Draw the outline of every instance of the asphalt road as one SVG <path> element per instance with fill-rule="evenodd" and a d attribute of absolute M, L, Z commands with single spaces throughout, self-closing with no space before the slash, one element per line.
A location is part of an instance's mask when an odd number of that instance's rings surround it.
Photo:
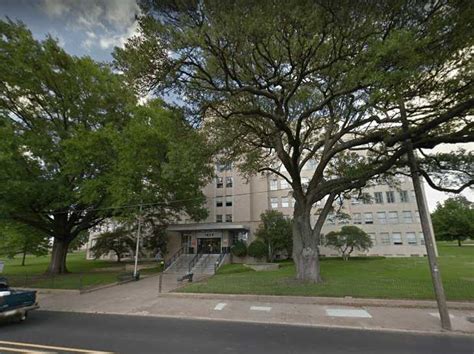
<path fill-rule="evenodd" d="M 322 353 L 326 354 L 341 353 L 407 353 L 474 354 L 474 339 L 466 336 L 441 336 L 372 331 L 289 326 L 285 325 L 265 325 L 261 324 L 146 317 L 38 311 L 31 313 L 27 321 L 20 324 L 0 324 L 0 353 L 19 352 L 70 352 L 103 351 L 123 353 L 204 353 L 208 354 L 227 353 L 243 353 L 247 354 L 266 353 L 276 354 L 285 353 Z M 34 344 L 39 346 L 28 346 L 23 343 Z"/>

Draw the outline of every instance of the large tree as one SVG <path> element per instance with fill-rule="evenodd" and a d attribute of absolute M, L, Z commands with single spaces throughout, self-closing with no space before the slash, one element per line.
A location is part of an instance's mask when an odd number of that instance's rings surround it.
<path fill-rule="evenodd" d="M 203 140 L 189 126 L 178 111 L 166 110 L 158 100 L 138 107 L 134 94 L 110 68 L 85 57 L 70 56 L 50 36 L 43 41 L 36 40 L 23 24 L 0 20 L 0 217 L 33 227 L 54 239 L 51 262 L 48 269 L 50 273 L 67 273 L 66 260 L 68 247 L 77 236 L 108 218 L 118 214 L 132 215 L 137 212 L 139 203 L 147 203 L 146 207 L 176 215 L 181 209 L 198 218 L 202 215 L 203 198 L 199 188 L 205 183 L 207 157 L 199 147 L 203 145 Z"/>
<path fill-rule="evenodd" d="M 471 24 L 472 6 L 469 1 L 448 1 L 420 2 L 407 0 L 370 2 L 366 1 L 232 1 L 177 1 L 145 1 L 140 22 L 141 33 L 115 54 L 116 63 L 138 88 L 163 92 L 169 89 L 180 95 L 192 115 L 201 118 L 212 139 L 221 141 L 224 154 L 239 161 L 239 167 L 244 173 L 269 172 L 286 179 L 292 187 L 295 200 L 293 220 L 293 258 L 296 264 L 298 279 L 320 282 L 318 245 L 322 226 L 336 199 L 399 167 L 405 167 L 406 141 L 410 139 L 415 149 L 430 149 L 441 143 L 473 141 L 472 124 L 466 117 L 473 105 L 470 61 L 474 35 Z M 401 129 L 400 103 L 407 106 L 409 130 Z M 314 173 L 307 182 L 302 177 L 302 169 L 315 161 Z M 322 203 L 314 223 L 311 219 L 313 206 L 318 202 Z"/>
<path fill-rule="evenodd" d="M 474 238 L 474 205 L 466 198 L 462 196 L 458 196 L 449 198 L 442 203 L 438 203 L 435 211 L 431 215 L 435 235 L 437 240 L 457 240 L 459 246 L 461 246 L 461 242 L 469 238 Z"/>

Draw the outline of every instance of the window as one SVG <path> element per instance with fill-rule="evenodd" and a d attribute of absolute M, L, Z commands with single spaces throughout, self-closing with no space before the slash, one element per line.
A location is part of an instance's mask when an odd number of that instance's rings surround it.
<path fill-rule="evenodd" d="M 226 187 L 229 188 L 233 187 L 233 177 L 226 177 Z"/>
<path fill-rule="evenodd" d="M 389 223 L 394 224 L 395 224 L 399 223 L 398 212 L 396 211 L 389 211 L 388 214 L 388 219 Z"/>
<path fill-rule="evenodd" d="M 387 191 L 386 193 L 387 203 L 395 203 L 395 195 L 393 191 Z"/>
<path fill-rule="evenodd" d="M 365 213 L 364 214 L 364 220 L 365 224 L 373 224 L 373 216 L 372 212 L 367 212 Z"/>
<path fill-rule="evenodd" d="M 406 235 L 406 237 L 408 245 L 417 245 L 416 234 L 415 232 L 407 232 Z"/>
<path fill-rule="evenodd" d="M 272 179 L 271 181 L 270 179 L 270 190 L 277 190 L 278 188 L 278 181 L 276 179 Z"/>
<path fill-rule="evenodd" d="M 232 206 L 233 204 L 233 200 L 232 196 L 227 196 L 225 199 L 225 206 L 228 207 Z"/>
<path fill-rule="evenodd" d="M 425 242 L 423 233 L 419 233 L 420 243 L 420 245 L 425 245 Z"/>
<path fill-rule="evenodd" d="M 403 245 L 401 234 L 402 233 L 392 233 L 392 241 L 393 245 Z"/>
<path fill-rule="evenodd" d="M 351 204 L 354 205 L 360 204 L 360 202 L 358 198 L 356 197 L 351 197 Z"/>
<path fill-rule="evenodd" d="M 221 223 L 223 222 L 223 218 L 222 214 L 217 214 L 216 217 L 216 223 Z"/>
<path fill-rule="evenodd" d="M 403 211 L 403 217 L 404 223 L 412 223 L 413 221 L 413 219 L 411 211 Z"/>
<path fill-rule="evenodd" d="M 221 164 L 216 164 L 216 168 L 218 172 L 220 172 L 227 171 L 232 169 L 232 164 L 230 163 L 219 163 Z"/>
<path fill-rule="evenodd" d="M 383 196 L 382 192 L 375 192 L 374 195 L 375 203 L 378 204 L 383 204 Z"/>
<path fill-rule="evenodd" d="M 222 207 L 223 205 L 223 201 L 222 197 L 216 197 L 216 207 Z"/>
<path fill-rule="evenodd" d="M 290 197 L 290 207 L 294 207 L 295 203 L 296 203 L 294 197 Z"/>
<path fill-rule="evenodd" d="M 288 197 L 282 197 L 281 199 L 282 207 L 284 208 L 288 208 L 289 206 L 289 202 Z"/>
<path fill-rule="evenodd" d="M 377 212 L 377 218 L 379 223 L 382 224 L 386 224 L 387 222 L 386 216 L 386 212 Z"/>
<path fill-rule="evenodd" d="M 417 209 L 415 212 L 415 220 L 418 222 L 420 222 L 420 217 L 419 212 Z"/>
<path fill-rule="evenodd" d="M 331 214 L 328 214 L 326 221 L 328 223 L 332 225 L 336 224 L 335 223 L 335 215 L 333 213 L 329 213 Z"/>
<path fill-rule="evenodd" d="M 400 201 L 403 203 L 407 203 L 409 202 L 409 198 L 408 191 L 400 191 L 399 193 L 400 197 Z"/>
<path fill-rule="evenodd" d="M 219 188 L 223 188 L 223 177 L 217 177 L 216 180 L 216 187 Z"/>
<path fill-rule="evenodd" d="M 416 195 L 414 190 L 411 190 L 410 193 L 410 199 L 414 201 L 416 201 Z"/>
<path fill-rule="evenodd" d="M 232 214 L 226 214 L 225 218 L 225 222 L 232 222 Z"/>
<path fill-rule="evenodd" d="M 276 197 L 272 197 L 271 200 L 271 208 L 274 209 L 279 207 L 279 205 L 278 198 Z"/>
<path fill-rule="evenodd" d="M 376 237 L 375 233 L 368 233 L 369 236 L 372 242 L 372 245 L 375 246 L 376 244 Z"/>
<path fill-rule="evenodd" d="M 390 245 L 390 240 L 389 233 L 383 232 L 384 233 L 380 233 L 381 244 L 382 243 L 384 245 Z"/>
<path fill-rule="evenodd" d="M 353 223 L 356 224 L 361 224 L 362 222 L 361 217 L 361 213 L 354 213 L 353 216 Z"/>
<path fill-rule="evenodd" d="M 280 181 L 280 188 L 283 189 L 289 189 L 289 185 L 287 181 L 288 180 L 283 179 L 281 180 Z"/>

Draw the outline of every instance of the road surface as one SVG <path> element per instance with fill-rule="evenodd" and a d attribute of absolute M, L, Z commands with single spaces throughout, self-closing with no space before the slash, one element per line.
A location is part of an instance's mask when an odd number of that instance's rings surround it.
<path fill-rule="evenodd" d="M 474 354 L 474 339 L 467 336 L 449 336 L 326 328 L 305 327 L 234 322 L 177 319 L 142 316 L 133 316 L 37 311 L 30 314 L 26 322 L 19 324 L 0 324 L 0 353 L 22 352 L 43 353 L 47 352 L 74 353 L 83 353 L 100 351 L 123 353 L 240 353 L 251 354 L 270 353 L 274 354 L 303 353 L 322 353 L 326 354 L 345 353 L 411 353 Z"/>

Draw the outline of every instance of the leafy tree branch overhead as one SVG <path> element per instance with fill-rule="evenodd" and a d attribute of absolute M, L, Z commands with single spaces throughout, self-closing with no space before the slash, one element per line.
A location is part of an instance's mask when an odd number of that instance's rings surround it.
<path fill-rule="evenodd" d="M 473 140 L 472 122 L 469 118 L 473 105 L 471 51 L 474 36 L 471 25 L 472 5 L 469 1 L 439 1 L 426 4 L 405 0 L 369 3 L 362 1 L 327 2 L 323 1 L 259 1 L 241 0 L 230 3 L 215 0 L 189 1 L 143 1 L 143 16 L 139 17 L 140 34 L 114 53 L 117 67 L 140 89 L 160 93 L 173 92 L 181 97 L 191 117 L 200 119 L 199 123 L 212 138 L 219 141 L 228 157 L 240 161 L 239 167 L 244 173 L 269 172 L 279 175 L 291 184 L 296 203 L 293 218 L 293 254 L 299 279 L 320 282 L 318 247 L 321 229 L 335 199 L 344 194 L 363 187 L 372 180 L 405 168 L 408 138 L 416 149 L 424 149 L 425 153 L 442 143 L 468 142 Z M 302 181 L 301 171 L 311 160 L 316 162 L 315 172 L 308 183 Z M 401 128 L 400 101 L 406 106 L 409 129 L 405 131 Z M 315 225 L 310 222 L 311 208 L 318 200 L 323 202 Z"/>
<path fill-rule="evenodd" d="M 9 21 L 0 21 L 0 214 L 2 218 L 30 226 L 54 239 L 51 263 L 48 270 L 51 274 L 67 272 L 66 259 L 68 246 L 82 233 L 112 216 L 124 213 L 131 218 L 138 208 L 129 208 L 143 201 L 157 205 L 153 212 L 164 223 L 183 210 L 199 220 L 205 213 L 202 207 L 203 197 L 200 190 L 207 180 L 209 173 L 207 165 L 209 158 L 203 143 L 203 137 L 190 128 L 179 111 L 166 109 L 159 100 L 138 107 L 135 95 L 123 81 L 122 77 L 115 73 L 106 65 L 94 62 L 91 58 L 70 56 L 50 37 L 38 42 L 23 24 Z"/>

